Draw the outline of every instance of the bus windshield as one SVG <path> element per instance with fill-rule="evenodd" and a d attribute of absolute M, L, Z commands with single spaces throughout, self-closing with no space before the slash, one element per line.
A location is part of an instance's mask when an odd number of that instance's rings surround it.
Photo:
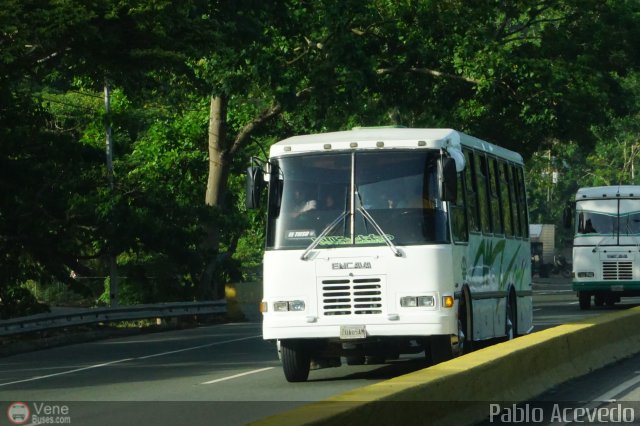
<path fill-rule="evenodd" d="M 359 209 L 363 208 L 369 213 L 386 237 L 396 245 L 408 245 L 449 242 L 447 214 L 439 197 L 438 184 L 438 170 L 439 150 L 381 150 L 377 151 L 356 151 L 348 153 L 329 153 L 288 156 L 271 160 L 267 237 L 267 249 L 306 249 L 324 230 L 326 234 L 317 244 L 317 248 L 338 247 L 353 245 L 385 245 L 385 239 Z M 326 232 L 333 222 L 330 232 Z"/>
<path fill-rule="evenodd" d="M 636 236 L 640 235 L 640 200 L 634 199 L 613 199 L 609 200 L 592 200 L 578 201 L 576 205 L 577 218 L 576 225 L 576 235 L 579 236 Z M 616 242 L 610 241 L 610 245 Z"/>

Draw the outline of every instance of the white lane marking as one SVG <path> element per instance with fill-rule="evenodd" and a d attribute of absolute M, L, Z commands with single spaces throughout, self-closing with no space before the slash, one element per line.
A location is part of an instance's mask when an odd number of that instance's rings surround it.
<path fill-rule="evenodd" d="M 261 337 L 261 335 L 255 335 L 257 336 L 252 336 L 234 339 L 218 342 L 192 347 L 171 351 L 149 355 L 137 358 L 135 359 L 147 359 L 166 355 L 194 350 L 215 346 L 222 344 L 230 343 L 240 341 Z"/>
<path fill-rule="evenodd" d="M 268 368 L 264 368 L 250 371 L 230 376 L 217 379 L 201 383 L 202 384 L 204 385 L 211 384 L 228 380 L 244 376 L 261 372 L 273 369 L 274 367 L 266 367 Z"/>
<path fill-rule="evenodd" d="M 38 376 L 27 379 L 19 380 L 11 382 L 4 383 L 0 383 L 0 387 L 9 385 L 14 384 L 27 382 L 39 380 L 62 375 L 70 374 L 76 372 L 97 368 L 133 360 L 135 358 L 127 358 L 124 359 L 103 363 L 85 367 L 75 369 L 47 375 L 42 376 Z"/>
<path fill-rule="evenodd" d="M 26 379 L 3 383 L 0 383 L 0 387 L 6 386 L 14 384 L 34 381 L 69 374 L 86 370 L 98 368 L 125 362 L 129 361 L 146 359 L 176 353 L 199 349 L 229 343 L 245 340 L 261 337 L 260 335 L 246 337 L 211 343 L 209 344 L 186 348 L 178 350 L 149 355 L 141 357 L 126 358 L 124 359 L 88 366 L 42 376 L 38 376 Z"/>
<path fill-rule="evenodd" d="M 615 396 L 619 395 L 626 390 L 629 389 L 639 383 L 640 383 L 640 375 L 628 380 L 619 385 L 605 393 L 594 399 L 594 401 L 598 401 L 607 402 L 613 400 Z"/>
<path fill-rule="evenodd" d="M 614 397 L 635 385 L 640 381 L 640 376 L 637 376 L 621 384 L 607 392 L 594 399 L 589 403 L 582 406 L 582 408 L 589 410 L 597 409 L 606 405 L 606 403 L 611 403 L 616 401 Z M 559 426 L 565 426 L 574 423 L 582 423 L 585 421 L 574 419 L 572 415 L 568 422 L 556 423 Z"/>

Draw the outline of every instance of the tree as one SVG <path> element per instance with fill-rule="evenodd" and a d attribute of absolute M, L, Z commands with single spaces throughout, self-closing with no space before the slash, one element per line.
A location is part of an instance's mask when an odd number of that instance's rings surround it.
<path fill-rule="evenodd" d="M 198 36 L 203 21 L 198 8 L 207 6 L 201 2 L 115 2 L 107 0 L 86 4 L 66 1 L 47 3 L 26 0 L 5 2 L 0 13 L 0 51 L 0 140 L 2 201 L 0 213 L 0 245 L 5 257 L 0 267 L 3 273 L 3 286 L 12 287 L 31 279 L 40 283 L 63 282 L 80 290 L 79 282 L 72 279 L 70 272 L 80 275 L 99 275 L 104 267 L 93 261 L 104 256 L 107 243 L 126 249 L 137 234 L 122 236 L 117 228 L 130 200 L 127 193 L 112 193 L 107 189 L 104 164 L 104 117 L 100 91 L 106 79 L 128 91 L 131 97 L 142 105 L 149 99 L 149 87 L 166 75 L 189 72 L 185 65 L 186 49 L 199 49 Z M 120 125 L 117 142 L 121 151 L 126 153 L 144 127 L 131 126 L 131 116 L 119 115 L 125 108 L 115 108 L 116 112 L 109 119 Z M 155 95 L 163 92 L 156 87 Z"/>

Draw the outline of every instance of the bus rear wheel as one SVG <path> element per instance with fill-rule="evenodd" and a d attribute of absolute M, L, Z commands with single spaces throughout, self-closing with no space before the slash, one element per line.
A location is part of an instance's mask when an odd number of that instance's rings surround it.
<path fill-rule="evenodd" d="M 616 304 L 615 303 L 619 302 L 620 299 L 615 296 L 611 295 L 610 295 L 605 298 L 605 305 L 608 307 L 612 307 Z"/>
<path fill-rule="evenodd" d="M 599 307 L 604 306 L 605 302 L 605 297 L 601 294 L 598 294 L 594 295 L 594 305 Z"/>
<path fill-rule="evenodd" d="M 281 354 L 284 374 L 288 382 L 303 382 L 307 380 L 310 369 L 310 357 L 302 342 L 291 340 L 281 340 Z"/>
<path fill-rule="evenodd" d="M 505 332 L 507 340 L 511 340 L 517 337 L 517 308 L 515 294 L 512 290 L 508 295 L 507 302 L 507 306 L 505 326 Z"/>

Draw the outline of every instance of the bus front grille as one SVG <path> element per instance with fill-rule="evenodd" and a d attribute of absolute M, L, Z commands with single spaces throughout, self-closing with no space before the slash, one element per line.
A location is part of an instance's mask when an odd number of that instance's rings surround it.
<path fill-rule="evenodd" d="M 632 267 L 632 262 L 612 262 L 602 262 L 602 275 L 604 280 L 630 280 L 633 278 Z"/>
<path fill-rule="evenodd" d="M 377 314 L 382 314 L 383 299 L 382 282 L 381 278 L 346 278 L 342 279 L 326 279 L 322 280 L 321 296 L 322 304 L 322 312 L 325 316 Z"/>

